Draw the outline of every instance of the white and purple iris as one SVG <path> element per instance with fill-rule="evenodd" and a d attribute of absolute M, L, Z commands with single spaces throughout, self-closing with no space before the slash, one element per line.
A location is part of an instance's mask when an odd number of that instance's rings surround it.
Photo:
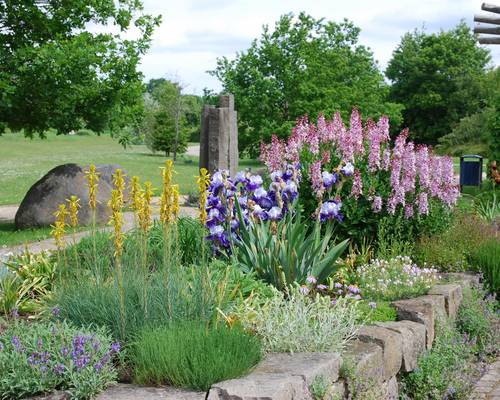
<path fill-rule="evenodd" d="M 352 163 L 348 162 L 347 161 L 346 165 L 341 168 L 341 172 L 346 176 L 350 176 L 354 175 L 354 166 Z"/>
<path fill-rule="evenodd" d="M 342 204 L 340 201 L 333 200 L 329 200 L 322 204 L 320 211 L 320 221 L 323 222 L 330 220 L 335 219 L 341 222 L 343 217 L 340 211 Z"/>

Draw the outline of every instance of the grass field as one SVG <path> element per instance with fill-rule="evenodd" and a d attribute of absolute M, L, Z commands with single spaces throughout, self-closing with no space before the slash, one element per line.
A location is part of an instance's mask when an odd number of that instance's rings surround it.
<path fill-rule="evenodd" d="M 99 136 L 57 136 L 50 133 L 46 139 L 37 138 L 30 140 L 17 133 L 8 133 L 0 136 L 0 205 L 20 203 L 29 188 L 51 169 L 58 165 L 66 163 L 75 163 L 83 165 L 92 163 L 99 164 L 120 164 L 127 172 L 129 176 L 138 175 L 142 181 L 150 180 L 157 189 L 161 183 L 160 169 L 166 158 L 163 154 L 153 154 L 143 145 L 133 146 L 126 150 L 113 139 L 107 135 Z M 179 183 L 181 193 L 185 194 L 196 189 L 195 177 L 198 173 L 198 157 L 180 156 L 175 164 L 175 170 L 174 183 Z M 242 168 L 251 167 L 256 167 L 260 164 L 253 160 L 242 160 L 240 164 Z"/>

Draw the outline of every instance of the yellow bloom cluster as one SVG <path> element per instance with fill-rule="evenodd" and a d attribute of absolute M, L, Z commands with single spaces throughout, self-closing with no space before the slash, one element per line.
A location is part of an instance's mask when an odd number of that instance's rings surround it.
<path fill-rule="evenodd" d="M 139 178 L 138 176 L 133 176 L 131 179 L 130 184 L 130 188 L 131 206 L 132 210 L 136 213 L 140 210 L 141 204 L 141 188 Z"/>
<path fill-rule="evenodd" d="M 115 248 L 115 257 L 117 258 L 121 257 L 123 249 L 123 234 L 122 230 L 123 224 L 123 217 L 122 210 L 124 202 L 124 193 L 125 183 L 124 176 L 121 169 L 117 169 L 112 176 L 114 187 L 111 193 L 111 199 L 108 203 L 112 212 L 110 220 L 110 224 L 112 224 L 114 228 L 113 237 Z"/>
<path fill-rule="evenodd" d="M 56 217 L 54 225 L 51 225 L 52 229 L 51 233 L 54 238 L 56 242 L 57 247 L 60 249 L 64 247 L 64 238 L 66 223 L 66 219 L 69 214 L 66 208 L 65 204 L 60 204 L 58 210 L 54 212 L 54 216 Z"/>
<path fill-rule="evenodd" d="M 151 227 L 152 219 L 151 200 L 153 193 L 152 183 L 148 181 L 144 185 L 144 189 L 140 193 L 140 206 L 138 212 L 139 225 L 143 232 L 147 233 Z"/>
<path fill-rule="evenodd" d="M 161 197 L 160 214 L 160 218 L 161 222 L 165 224 L 169 224 L 175 222 L 174 197 L 174 190 L 172 185 L 173 165 L 173 161 L 168 159 L 165 163 L 165 166 L 162 170 L 163 184 L 163 188 Z"/>
<path fill-rule="evenodd" d="M 206 204 L 207 200 L 208 192 L 207 190 L 210 182 L 210 175 L 205 167 L 200 169 L 200 174 L 197 178 L 197 182 L 199 191 L 199 216 L 200 222 L 205 226 L 207 219 Z"/>
<path fill-rule="evenodd" d="M 78 224 L 78 210 L 81 206 L 79 202 L 80 202 L 80 199 L 73 195 L 69 199 L 65 200 L 68 202 L 69 213 L 70 219 L 70 225 L 74 228 L 76 228 Z"/>
<path fill-rule="evenodd" d="M 172 199 L 173 197 L 172 204 L 172 218 L 174 223 L 176 222 L 179 216 L 180 209 L 179 202 L 179 185 L 173 185 L 172 188 Z"/>
<path fill-rule="evenodd" d="M 96 170 L 95 164 L 91 164 L 88 171 L 85 171 L 85 178 L 87 179 L 89 190 L 89 199 L 88 203 L 90 208 L 94 210 L 96 209 L 97 202 L 96 198 L 97 190 L 99 179 L 99 174 Z"/>

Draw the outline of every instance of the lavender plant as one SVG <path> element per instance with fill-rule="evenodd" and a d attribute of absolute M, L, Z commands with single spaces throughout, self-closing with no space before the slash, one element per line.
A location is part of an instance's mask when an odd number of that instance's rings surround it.
<path fill-rule="evenodd" d="M 94 396 L 116 379 L 116 372 L 113 366 L 113 358 L 118 354 L 120 347 L 118 343 L 112 343 L 110 338 L 101 328 L 94 331 L 86 329 L 77 329 L 65 323 L 27 323 L 18 321 L 8 326 L 0 337 L 0 395 L 2 399 L 13 399 L 47 393 L 55 389 L 65 390 L 74 399 L 87 399 Z M 58 310 L 54 308 L 53 312 L 57 314 Z"/>

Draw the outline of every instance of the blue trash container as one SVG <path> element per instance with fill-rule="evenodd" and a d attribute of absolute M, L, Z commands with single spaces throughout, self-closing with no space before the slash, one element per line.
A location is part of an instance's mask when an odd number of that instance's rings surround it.
<path fill-rule="evenodd" d="M 460 157 L 460 185 L 461 191 L 463 186 L 480 186 L 482 182 L 483 162 L 483 157 L 478 155 L 464 155 Z"/>

